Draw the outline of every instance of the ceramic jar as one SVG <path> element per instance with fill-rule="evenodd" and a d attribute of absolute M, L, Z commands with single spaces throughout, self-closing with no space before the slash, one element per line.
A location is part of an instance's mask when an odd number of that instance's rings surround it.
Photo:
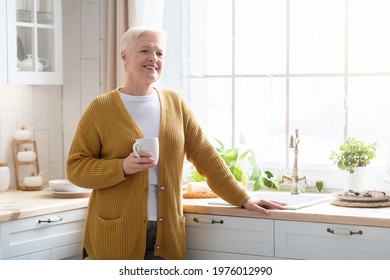
<path fill-rule="evenodd" d="M 17 156 L 17 160 L 21 162 L 34 162 L 36 159 L 36 153 L 34 151 L 30 150 L 27 149 L 29 148 L 25 148 L 25 151 L 18 152 Z"/>
<path fill-rule="evenodd" d="M 42 186 L 43 180 L 42 176 L 38 175 L 34 176 L 33 175 L 31 176 L 26 176 L 24 179 L 24 186 L 27 187 L 38 187 Z"/>
<path fill-rule="evenodd" d="M 22 126 L 20 130 L 16 130 L 14 134 L 14 139 L 20 141 L 24 141 L 31 140 L 33 135 L 32 130 L 27 129 L 25 126 Z"/>
<path fill-rule="evenodd" d="M 7 163 L 0 162 L 0 192 L 4 192 L 8 190 L 10 183 L 10 171 Z"/>

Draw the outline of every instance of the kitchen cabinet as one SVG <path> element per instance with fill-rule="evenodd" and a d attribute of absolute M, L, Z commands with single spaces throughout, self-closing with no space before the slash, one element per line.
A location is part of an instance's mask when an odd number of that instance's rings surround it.
<path fill-rule="evenodd" d="M 185 214 L 186 218 L 187 248 L 187 259 L 310 259 L 333 259 L 337 260 L 358 259 L 390 259 L 390 228 L 369 226 L 361 226 L 341 224 L 264 219 L 202 214 Z"/>
<path fill-rule="evenodd" d="M 0 82 L 11 84 L 62 84 L 63 78 L 62 47 L 62 23 L 61 0 L 0 0 L 2 14 L 5 10 L 7 14 L 0 17 L 3 22 L 6 18 L 6 22 L 1 24 L 4 34 L 7 34 L 7 42 L 5 47 L 3 41 L 0 46 L 1 53 L 6 54 L 7 67 L 2 64 L 0 72 Z"/>
<path fill-rule="evenodd" d="M 275 256 L 278 258 L 303 259 L 340 259 L 344 260 L 349 259 L 390 259 L 390 228 L 386 228 L 337 224 L 318 223 L 287 221 L 281 221 L 275 220 Z"/>
<path fill-rule="evenodd" d="M 272 259 L 274 255 L 274 243 L 273 220 L 235 217 L 212 215 L 190 214 L 185 214 L 186 220 L 187 259 Z"/>
<path fill-rule="evenodd" d="M 81 259 L 82 241 L 82 237 L 86 213 L 86 207 L 78 209 L 37 216 L 0 223 L 0 259 Z"/>

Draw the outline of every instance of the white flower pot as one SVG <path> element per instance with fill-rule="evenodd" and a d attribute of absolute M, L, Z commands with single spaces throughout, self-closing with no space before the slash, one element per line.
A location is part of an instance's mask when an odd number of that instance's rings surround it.
<path fill-rule="evenodd" d="M 362 191 L 366 187 L 365 183 L 365 179 L 367 171 L 367 167 L 357 167 L 354 169 L 354 173 L 352 173 L 346 172 L 345 178 L 344 191 L 352 190 L 353 191 Z"/>

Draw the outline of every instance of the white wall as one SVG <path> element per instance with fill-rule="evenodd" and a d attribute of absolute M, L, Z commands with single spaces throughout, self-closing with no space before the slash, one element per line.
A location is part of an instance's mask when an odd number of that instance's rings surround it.
<path fill-rule="evenodd" d="M 73 137 L 79 120 L 82 114 L 93 98 L 101 93 L 100 55 L 102 38 L 101 33 L 101 0 L 66 0 L 61 3 L 63 3 L 63 31 L 64 63 L 63 105 L 63 152 L 64 160 L 66 160 Z"/>

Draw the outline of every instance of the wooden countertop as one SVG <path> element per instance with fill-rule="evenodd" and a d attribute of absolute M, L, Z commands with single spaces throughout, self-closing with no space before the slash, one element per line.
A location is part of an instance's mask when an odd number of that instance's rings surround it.
<path fill-rule="evenodd" d="M 335 206 L 331 205 L 327 202 L 296 210 L 271 210 L 270 215 L 265 215 L 232 206 L 214 205 L 210 205 L 207 203 L 220 199 L 184 199 L 184 212 L 189 213 L 220 215 L 257 218 L 298 221 L 332 223 L 386 227 L 390 228 L 390 207 L 380 208 L 352 208 Z M 56 198 L 49 190 L 35 191 L 22 191 L 10 190 L 0 194 L 0 222 L 14 220 L 34 216 L 87 207 L 88 205 L 88 197 L 84 198 Z"/>
<path fill-rule="evenodd" d="M 25 191 L 9 190 L 9 191 L 0 193 L 0 222 L 2 222 L 35 216 L 70 210 L 87 207 L 89 198 L 88 197 L 80 198 L 56 198 L 49 189 L 45 189 L 41 191 Z"/>

